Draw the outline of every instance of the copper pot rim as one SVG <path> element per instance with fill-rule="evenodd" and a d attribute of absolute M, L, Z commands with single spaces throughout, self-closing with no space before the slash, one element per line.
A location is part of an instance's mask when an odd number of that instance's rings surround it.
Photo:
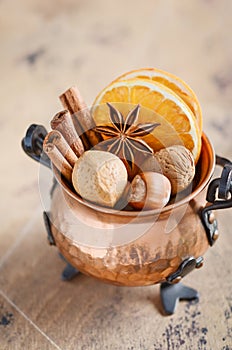
<path fill-rule="evenodd" d="M 182 199 L 174 203 L 168 205 L 161 209 L 138 211 L 118 210 L 105 207 L 86 201 L 73 191 L 61 176 L 57 169 L 53 167 L 53 172 L 56 179 L 59 184 L 64 192 L 73 199 L 79 203 L 89 208 L 102 213 L 114 215 L 119 216 L 129 216 L 133 217 L 140 216 L 144 217 L 154 215 L 159 215 L 171 211 L 184 205 L 190 201 L 194 198 L 206 187 L 212 176 L 215 168 L 215 152 L 212 143 L 203 131 L 202 136 L 202 143 L 206 147 L 207 151 L 210 156 L 208 169 L 207 174 L 204 179 L 200 183 L 191 193 Z"/>

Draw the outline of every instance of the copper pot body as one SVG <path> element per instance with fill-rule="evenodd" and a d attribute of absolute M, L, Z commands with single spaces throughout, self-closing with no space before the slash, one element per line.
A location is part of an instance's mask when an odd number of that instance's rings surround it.
<path fill-rule="evenodd" d="M 198 181 L 191 194 L 177 202 L 164 207 L 161 212 L 155 211 L 144 211 L 139 216 L 137 212 L 117 211 L 85 203 L 79 198 L 63 183 L 58 179 L 59 183 L 53 192 L 51 207 L 51 227 L 55 242 L 59 250 L 68 262 L 85 274 L 92 276 L 106 282 L 123 286 L 144 286 L 164 282 L 166 278 L 176 271 L 183 260 L 191 256 L 197 258 L 205 253 L 209 246 L 207 236 L 199 215 L 199 210 L 207 204 L 206 200 L 207 186 L 213 174 L 215 165 L 215 156 L 213 147 L 208 138 L 203 133 L 201 157 L 198 163 L 197 173 Z M 87 223 L 90 231 L 100 227 L 100 235 L 104 235 L 105 230 L 114 230 L 121 225 L 133 230 L 134 225 L 141 225 L 148 224 L 148 228 L 136 238 L 122 244 L 109 244 L 105 246 L 96 246 L 92 244 L 80 243 L 75 237 L 79 221 Z M 172 219 L 178 223 L 172 229 L 167 232 L 167 224 Z"/>

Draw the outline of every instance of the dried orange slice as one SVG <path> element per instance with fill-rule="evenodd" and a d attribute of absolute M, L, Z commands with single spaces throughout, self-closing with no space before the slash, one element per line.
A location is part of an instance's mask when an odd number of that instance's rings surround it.
<path fill-rule="evenodd" d="M 129 79 L 125 81 L 115 81 L 105 88 L 97 97 L 94 102 L 92 112 L 97 125 L 106 125 L 110 123 L 108 107 L 105 102 L 111 102 L 124 116 L 132 109 L 134 104 L 141 104 L 141 110 L 139 116 L 138 123 L 152 123 L 156 122 L 161 124 L 150 134 L 142 138 L 156 151 L 162 148 L 177 144 L 183 145 L 191 151 L 196 163 L 199 157 L 201 148 L 201 134 L 196 119 L 191 110 L 181 98 L 169 88 L 155 81 L 138 79 Z"/>
<path fill-rule="evenodd" d="M 134 70 L 124 74 L 117 78 L 115 81 L 122 80 L 132 79 L 136 78 L 153 80 L 162 84 L 174 91 L 177 95 L 183 99 L 183 100 L 188 106 L 192 111 L 196 118 L 201 133 L 202 131 L 202 114 L 200 105 L 198 100 L 195 94 L 191 88 L 181 79 L 170 73 L 154 68 L 141 68 L 143 69 Z"/>

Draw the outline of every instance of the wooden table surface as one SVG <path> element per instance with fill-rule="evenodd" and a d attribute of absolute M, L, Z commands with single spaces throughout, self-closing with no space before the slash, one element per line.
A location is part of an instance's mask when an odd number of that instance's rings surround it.
<path fill-rule="evenodd" d="M 65 263 L 59 258 L 56 248 L 48 246 L 42 218 L 43 205 L 41 205 L 38 183 L 39 165 L 28 158 L 21 150 L 20 141 L 31 122 L 48 126 L 53 115 L 62 108 L 57 97 L 70 86 L 77 84 L 89 105 L 98 92 L 119 74 L 139 67 L 154 66 L 171 72 L 183 78 L 193 88 L 200 100 L 203 112 L 205 133 L 210 136 L 217 153 L 232 159 L 231 135 L 232 131 L 232 33 L 231 28 L 232 2 L 228 0 L 165 1 L 157 0 L 153 1 L 61 0 L 57 1 L 1 0 L 0 5 L 0 38 L 1 56 L 0 75 L 1 79 L 0 90 L 1 109 L 0 124 L 1 159 L 1 186 L 0 273 L 0 349 L 40 349 L 95 350 L 112 349 L 135 350 L 196 349 L 232 350 L 232 244 L 231 209 L 223 210 L 218 215 L 220 237 L 215 246 L 206 252 L 204 268 L 192 273 L 185 278 L 185 284 L 197 289 L 201 295 L 199 303 L 180 303 L 174 316 L 163 317 L 158 286 L 129 288 L 107 285 L 81 274 L 70 282 L 61 282 L 60 275 Z"/>

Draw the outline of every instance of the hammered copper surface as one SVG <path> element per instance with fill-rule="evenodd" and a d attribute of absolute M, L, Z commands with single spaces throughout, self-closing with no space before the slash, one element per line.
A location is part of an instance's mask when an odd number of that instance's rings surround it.
<path fill-rule="evenodd" d="M 176 271 L 182 261 L 189 256 L 198 257 L 204 254 L 209 246 L 205 232 L 198 214 L 200 208 L 206 205 L 206 199 L 207 184 L 214 168 L 214 153 L 211 145 L 205 135 L 204 137 L 199 169 L 200 173 L 198 184 L 192 193 L 182 201 L 164 208 L 160 214 L 153 211 L 148 211 L 141 217 L 136 217 L 137 213 L 121 212 L 115 213 L 111 210 L 103 212 L 94 209 L 78 201 L 59 185 L 55 189 L 52 200 L 51 213 L 52 230 L 58 249 L 71 264 L 82 272 L 107 282 L 119 285 L 134 286 L 148 285 L 162 282 L 171 274 Z M 158 216 L 158 220 L 142 235 L 133 241 L 127 244 L 104 247 L 97 247 L 81 244 L 75 241 L 75 219 L 84 220 L 94 229 L 96 225 L 104 227 L 108 225 L 112 227 L 122 224 L 131 225 L 130 220 L 137 220 L 137 224 L 154 219 L 154 215 Z M 173 215 L 178 219 L 178 214 L 183 216 L 176 227 L 171 232 L 166 233 L 167 220 Z"/>

